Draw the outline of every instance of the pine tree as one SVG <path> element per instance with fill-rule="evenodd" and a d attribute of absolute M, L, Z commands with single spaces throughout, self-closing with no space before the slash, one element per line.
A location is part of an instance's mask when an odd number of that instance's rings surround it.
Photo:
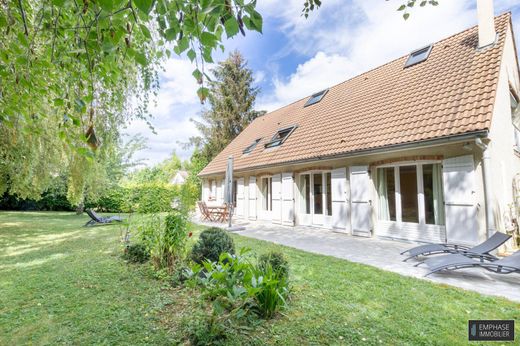
<path fill-rule="evenodd" d="M 253 71 L 247 67 L 247 62 L 239 52 L 235 50 L 225 61 L 221 62 L 211 71 L 214 77 L 209 84 L 209 109 L 202 113 L 202 122 L 195 121 L 196 125 L 202 136 L 191 140 L 192 144 L 200 147 L 200 153 L 208 162 L 227 146 L 250 122 L 266 112 L 254 110 L 254 104 L 260 88 L 253 86 Z"/>

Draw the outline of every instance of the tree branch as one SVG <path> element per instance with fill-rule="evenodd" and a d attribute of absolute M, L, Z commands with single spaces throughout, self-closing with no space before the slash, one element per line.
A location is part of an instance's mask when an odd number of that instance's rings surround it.
<path fill-rule="evenodd" d="M 25 36 L 29 36 L 28 30 L 25 13 L 24 8 L 23 10 L 22 0 L 18 0 L 18 6 L 21 13 L 21 15 L 24 27 L 24 32 Z"/>

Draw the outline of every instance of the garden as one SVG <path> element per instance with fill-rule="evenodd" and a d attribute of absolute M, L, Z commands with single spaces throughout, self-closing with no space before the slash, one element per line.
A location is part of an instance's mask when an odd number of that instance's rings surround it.
<path fill-rule="evenodd" d="M 2 297 L 0 309 L 0 344 L 159 344 L 215 345 L 272 344 L 467 344 L 467 319 L 520 319 L 520 305 L 504 299 L 483 296 L 476 293 L 406 277 L 339 259 L 310 253 L 195 225 L 180 212 L 124 215 L 126 223 L 85 228 L 86 216 L 68 212 L 0 212 L 0 270 Z"/>

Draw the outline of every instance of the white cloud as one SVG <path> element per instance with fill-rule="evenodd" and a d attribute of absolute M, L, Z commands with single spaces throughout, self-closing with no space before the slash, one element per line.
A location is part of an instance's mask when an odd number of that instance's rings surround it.
<path fill-rule="evenodd" d="M 412 10 L 411 16 L 406 22 L 396 9 L 403 1 L 357 0 L 350 2 L 332 0 L 327 2 L 316 12 L 312 13 L 307 21 L 300 16 L 296 16 L 291 9 L 302 1 L 290 0 L 282 3 L 277 1 L 265 1 L 264 6 L 266 11 L 279 18 L 284 24 L 282 28 L 291 41 L 291 50 L 286 54 L 310 54 L 311 58 L 296 67 L 296 71 L 287 78 L 276 76 L 272 78 L 274 88 L 272 92 L 266 92 L 259 102 L 261 106 L 270 110 L 309 95 L 313 92 L 335 84 L 404 55 L 411 51 L 459 32 L 476 23 L 476 11 L 472 0 L 446 1 L 435 7 L 420 8 Z"/>
<path fill-rule="evenodd" d="M 259 101 L 259 109 L 273 110 L 279 107 L 341 82 L 355 74 L 357 67 L 349 58 L 335 54 L 328 55 L 323 52 L 318 52 L 315 56 L 303 64 L 299 65 L 294 73 L 285 81 L 275 78 L 273 82 L 274 86 L 273 92 Z"/>
<path fill-rule="evenodd" d="M 141 133 L 148 141 L 148 148 L 136 154 L 134 158 L 145 159 L 147 165 L 153 165 L 169 157 L 173 151 L 183 159 L 189 159 L 192 150 L 185 150 L 181 144 L 188 142 L 189 138 L 198 134 L 194 124 L 190 120 L 190 118 L 197 118 L 202 108 L 196 93 L 198 86 L 192 75 L 194 65 L 188 60 L 178 58 L 168 60 L 164 66 L 164 71 L 160 73 L 160 90 L 155 100 L 156 104 L 150 107 L 150 112 L 153 117 L 150 121 L 156 131 L 155 135 L 145 121 L 139 120 L 133 121 L 127 128 L 125 133 L 131 135 Z"/>

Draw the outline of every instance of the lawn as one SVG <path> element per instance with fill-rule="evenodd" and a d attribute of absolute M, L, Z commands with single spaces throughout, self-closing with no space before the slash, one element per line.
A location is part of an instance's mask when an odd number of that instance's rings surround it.
<path fill-rule="evenodd" d="M 193 314 L 202 313 L 203 309 L 192 292 L 171 287 L 167 282 L 156 279 L 148 265 L 128 265 L 120 257 L 119 226 L 81 227 L 88 218 L 68 213 L 32 212 L 28 213 L 0 212 L 0 345 L 39 344 L 175 344 L 183 341 L 185 332 L 182 328 Z M 283 251 L 291 263 L 292 298 L 286 311 L 276 319 L 262 324 L 249 333 L 246 341 L 237 335 L 229 343 L 284 344 L 366 344 L 370 345 L 467 344 L 467 319 L 516 319 L 516 334 L 520 335 L 520 304 L 406 277 L 347 261 L 309 253 L 260 241 L 233 235 L 237 247 L 246 246 L 259 254 L 269 250 Z"/>

